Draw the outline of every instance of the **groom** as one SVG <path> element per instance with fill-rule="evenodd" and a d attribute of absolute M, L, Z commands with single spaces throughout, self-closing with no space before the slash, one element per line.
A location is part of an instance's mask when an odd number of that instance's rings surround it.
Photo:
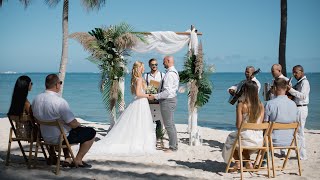
<path fill-rule="evenodd" d="M 160 92 L 157 94 L 153 95 L 149 95 L 148 99 L 152 100 L 155 99 L 159 100 L 160 104 L 160 108 L 163 119 L 163 122 L 168 134 L 169 138 L 169 149 L 164 150 L 167 152 L 173 152 L 178 150 L 177 132 L 176 129 L 173 118 L 174 116 L 174 112 L 176 107 L 177 99 L 176 97 L 179 84 L 179 75 L 177 71 L 174 66 L 174 60 L 173 56 L 166 56 L 163 60 L 163 64 L 167 71 L 164 77 L 160 87 Z"/>

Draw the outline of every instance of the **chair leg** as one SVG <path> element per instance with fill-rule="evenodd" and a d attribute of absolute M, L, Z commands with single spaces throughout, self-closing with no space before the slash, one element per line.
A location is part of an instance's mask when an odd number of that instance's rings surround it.
<path fill-rule="evenodd" d="M 48 157 L 42 144 L 40 144 L 41 149 L 43 154 L 46 161 L 47 163 L 48 161 Z"/>
<path fill-rule="evenodd" d="M 262 156 L 264 153 L 264 151 L 260 149 L 257 154 L 256 157 L 253 167 L 256 168 L 258 166 L 259 169 L 261 165 L 260 166 L 260 161 L 262 164 L 263 156 Z"/>
<path fill-rule="evenodd" d="M 298 139 L 294 138 L 295 142 L 295 150 L 298 162 L 299 174 L 300 177 L 302 175 L 301 166 L 300 158 L 300 154 L 297 142 L 297 140 Z"/>
<path fill-rule="evenodd" d="M 72 161 L 75 162 L 75 157 L 72 150 L 70 146 L 68 146 L 69 152 L 71 155 Z"/>
<path fill-rule="evenodd" d="M 300 157 L 299 151 L 298 147 L 296 147 L 296 151 L 298 164 L 299 172 L 299 176 L 302 176 L 301 166 Z"/>
<path fill-rule="evenodd" d="M 57 176 L 60 172 L 59 173 L 60 169 L 60 164 L 61 152 L 62 146 L 61 148 L 61 144 L 60 142 L 59 148 L 57 161 L 56 168 L 56 174 Z"/>
<path fill-rule="evenodd" d="M 6 164 L 4 165 L 8 166 L 9 165 L 10 155 L 11 148 L 12 138 L 11 140 L 12 136 L 12 128 L 10 128 L 9 136 L 8 147 L 6 160 Z"/>
<path fill-rule="evenodd" d="M 43 146 L 42 144 L 40 145 L 44 158 L 47 159 L 48 159 L 48 157 L 46 151 Z"/>
<path fill-rule="evenodd" d="M 275 169 L 276 169 L 274 161 L 274 149 L 272 145 L 271 146 L 271 156 L 272 166 L 273 174 L 273 178 L 275 178 Z"/>
<path fill-rule="evenodd" d="M 236 139 L 232 147 L 231 153 L 226 167 L 225 171 L 227 174 L 230 168 L 231 161 L 233 157 L 235 151 L 236 145 L 238 141 L 238 139 Z"/>
<path fill-rule="evenodd" d="M 26 163 L 27 163 L 28 166 L 28 159 L 26 155 L 22 145 L 20 141 L 18 139 L 17 143 L 18 142 L 20 148 Z"/>
<path fill-rule="evenodd" d="M 39 145 L 37 141 L 35 149 L 35 160 L 34 167 L 36 167 L 37 163 L 38 147 Z"/>
<path fill-rule="evenodd" d="M 240 174 L 241 180 L 243 179 L 243 157 L 242 152 L 243 154 L 243 150 L 240 146 L 239 148 L 239 152 L 240 162 L 240 168 L 241 176 Z"/>
<path fill-rule="evenodd" d="M 33 145 L 33 141 L 32 138 L 33 138 L 31 134 L 31 140 L 29 150 L 29 155 L 28 164 L 28 168 L 31 168 L 32 154 Z"/>
<path fill-rule="evenodd" d="M 290 156 L 291 149 L 288 149 L 288 151 L 282 166 L 281 170 L 283 171 L 285 168 L 288 160 Z"/>

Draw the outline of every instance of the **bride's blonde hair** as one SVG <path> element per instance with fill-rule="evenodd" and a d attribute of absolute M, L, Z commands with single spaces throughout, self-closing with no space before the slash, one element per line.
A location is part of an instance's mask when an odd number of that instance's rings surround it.
<path fill-rule="evenodd" d="M 138 61 L 136 61 L 133 65 L 132 69 L 131 78 L 131 93 L 133 94 L 137 93 L 134 91 L 136 90 L 135 86 L 137 78 L 142 78 L 142 72 L 141 70 L 144 65 L 142 62 Z M 144 78 L 143 80 L 143 86 L 144 90 L 146 88 L 146 84 Z"/>

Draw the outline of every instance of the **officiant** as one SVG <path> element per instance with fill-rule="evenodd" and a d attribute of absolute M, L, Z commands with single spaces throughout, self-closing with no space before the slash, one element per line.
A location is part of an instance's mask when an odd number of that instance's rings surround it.
<path fill-rule="evenodd" d="M 159 71 L 158 68 L 158 63 L 156 59 L 154 58 L 153 58 L 149 60 L 149 62 L 150 72 L 149 72 L 144 75 L 144 80 L 145 78 L 148 87 L 153 86 L 158 90 L 160 87 L 161 81 L 162 81 L 165 74 Z M 162 132 L 162 126 L 161 122 L 162 118 L 160 110 L 158 107 L 159 107 L 159 102 L 157 101 L 152 100 L 152 102 L 149 101 L 151 112 L 153 116 L 153 119 L 156 123 L 156 132 Z M 160 133 L 156 133 L 157 137 L 157 139 L 158 141 L 160 137 L 159 136 Z"/>

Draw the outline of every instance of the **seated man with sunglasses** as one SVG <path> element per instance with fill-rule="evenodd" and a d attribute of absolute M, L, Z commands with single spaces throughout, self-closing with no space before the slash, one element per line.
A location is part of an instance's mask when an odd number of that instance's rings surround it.
<path fill-rule="evenodd" d="M 165 73 L 160 72 L 158 69 L 158 64 L 156 59 L 154 58 L 153 58 L 149 60 L 149 62 L 150 72 L 149 72 L 144 75 L 144 79 L 146 80 L 147 86 L 152 85 L 151 81 L 156 81 L 159 86 L 155 88 L 159 89 L 161 87 L 159 87 L 162 81 L 164 76 L 165 76 Z M 159 119 L 154 119 L 154 120 L 156 123 L 156 133 L 157 139 L 158 141 L 160 137 L 159 136 L 160 132 L 162 132 L 162 127 L 161 120 Z M 149 108 L 156 108 L 150 105 L 151 107 Z M 154 115 L 152 115 L 155 117 L 158 117 Z M 158 107 L 157 110 L 158 108 L 160 112 L 160 110 Z M 159 103 L 156 104 L 159 105 Z M 152 104 L 154 104 L 153 102 Z M 154 112 L 153 110 L 152 112 Z"/>
<path fill-rule="evenodd" d="M 63 125 L 67 138 L 70 144 L 76 144 L 80 143 L 80 147 L 78 152 L 75 158 L 75 162 L 71 162 L 71 160 L 68 151 L 64 151 L 66 159 L 70 166 L 83 167 L 91 167 L 91 165 L 85 164 L 82 160 L 85 155 L 91 147 L 95 139 L 96 132 L 93 128 L 89 127 L 85 127 L 81 126 L 79 122 L 75 119 L 74 115 L 71 111 L 69 106 L 66 100 L 62 98 L 59 94 L 61 88 L 62 82 L 56 74 L 49 74 L 46 78 L 45 83 L 46 91 L 36 96 L 32 104 L 34 118 L 44 121 L 53 121 L 60 120 Z M 59 141 L 60 130 L 57 127 L 41 125 L 40 127 L 42 136 L 46 142 L 53 143 L 58 143 Z"/>

